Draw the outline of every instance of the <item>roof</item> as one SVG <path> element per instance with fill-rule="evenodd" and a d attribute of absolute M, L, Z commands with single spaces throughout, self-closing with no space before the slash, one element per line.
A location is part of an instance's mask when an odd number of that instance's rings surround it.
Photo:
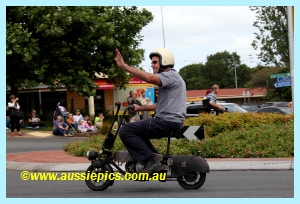
<path fill-rule="evenodd" d="M 247 88 L 240 88 L 234 89 L 236 88 L 228 89 L 219 89 L 218 93 L 217 95 L 218 99 L 225 98 L 243 98 L 244 96 L 261 97 L 265 95 L 266 93 L 266 88 L 264 87 L 261 87 L 257 88 L 251 88 L 253 89 Z M 204 89 L 206 90 L 187 90 L 187 98 L 194 97 L 202 97 L 206 96 L 206 91 L 209 89 Z"/>

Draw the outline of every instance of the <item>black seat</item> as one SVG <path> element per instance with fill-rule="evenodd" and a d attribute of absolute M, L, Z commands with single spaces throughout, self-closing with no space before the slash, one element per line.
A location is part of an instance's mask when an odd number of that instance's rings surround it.
<path fill-rule="evenodd" d="M 181 138 L 183 129 L 179 130 L 172 130 L 168 136 L 167 148 L 166 155 L 171 155 L 169 154 L 170 150 L 170 142 L 172 137 L 174 137 L 178 139 Z"/>
<path fill-rule="evenodd" d="M 211 100 L 209 99 L 204 99 L 203 101 L 202 99 L 203 109 L 206 111 L 204 112 L 210 113 L 213 108 L 212 104 L 211 106 L 209 102 Z"/>
<path fill-rule="evenodd" d="M 182 134 L 182 129 L 180 130 L 175 130 L 171 131 L 169 135 L 168 136 L 168 137 L 173 138 L 177 138 L 177 139 L 181 138 Z"/>

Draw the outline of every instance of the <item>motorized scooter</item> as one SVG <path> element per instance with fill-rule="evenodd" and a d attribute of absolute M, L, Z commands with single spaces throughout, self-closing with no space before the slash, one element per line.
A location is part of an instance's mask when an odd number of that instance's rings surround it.
<path fill-rule="evenodd" d="M 87 186 L 91 189 L 97 191 L 102 191 L 113 185 L 115 178 L 112 176 L 102 176 L 103 174 L 110 175 L 115 173 L 112 166 L 120 173 L 124 176 L 126 174 L 137 174 L 135 168 L 135 163 L 127 151 L 118 151 L 113 154 L 112 149 L 120 127 L 120 123 L 114 135 L 112 132 L 113 125 L 117 118 L 121 105 L 120 101 L 114 104 L 116 105 L 117 109 L 109 131 L 104 141 L 102 148 L 99 152 L 93 151 L 87 151 L 87 158 L 91 161 L 91 165 L 87 168 L 86 173 L 87 176 L 85 180 Z M 200 156 L 200 151 L 195 155 L 169 155 L 171 137 L 179 137 L 179 132 L 173 132 L 165 136 L 168 138 L 166 155 L 156 154 L 156 155 L 163 165 L 163 168 L 156 173 L 167 175 L 161 179 L 158 180 L 162 182 L 169 181 L 177 181 L 182 188 L 187 189 L 198 189 L 203 185 L 206 179 L 206 175 L 210 170 L 207 161 Z M 134 109 L 134 106 L 128 106 L 124 111 L 120 120 L 121 121 L 124 119 L 126 112 Z M 125 171 L 118 166 L 125 163 Z M 145 180 L 151 180 L 151 176 L 155 174 L 153 173 Z M 101 179 L 96 175 L 99 175 L 102 174 Z"/>

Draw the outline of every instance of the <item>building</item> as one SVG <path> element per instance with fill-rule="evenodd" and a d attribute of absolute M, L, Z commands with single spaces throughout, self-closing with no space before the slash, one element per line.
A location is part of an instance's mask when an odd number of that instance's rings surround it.
<path fill-rule="evenodd" d="M 259 104 L 264 102 L 263 99 L 266 93 L 266 88 L 264 87 L 260 87 L 262 88 L 252 88 L 254 89 L 245 88 L 219 89 L 217 96 L 218 100 L 222 100 L 239 104 L 248 103 L 254 103 Z M 206 95 L 206 93 L 207 89 L 205 90 L 187 90 L 187 101 L 193 101 L 197 100 L 197 98 L 202 100 Z"/>
<path fill-rule="evenodd" d="M 36 87 L 31 89 L 19 90 L 18 97 L 20 98 L 19 103 L 24 114 L 27 115 L 31 112 L 31 109 L 35 109 L 39 114 L 40 116 L 44 116 L 45 119 L 50 118 L 51 119 L 59 101 L 69 112 L 75 113 L 74 109 L 80 108 L 82 114 L 91 116 L 100 112 L 106 113 L 109 107 L 113 105 L 115 102 L 120 101 L 124 106 L 128 106 L 123 102 L 126 102 L 129 95 L 129 91 L 133 91 L 139 98 L 141 90 L 145 90 L 148 98 L 150 98 L 153 103 L 155 99 L 154 92 L 154 84 L 148 84 L 136 78 L 132 78 L 129 82 L 130 83 L 126 86 L 126 90 L 122 89 L 115 89 L 114 85 L 107 82 L 107 80 L 100 78 L 102 79 L 96 79 L 94 83 L 98 86 L 96 89 L 96 96 L 92 96 L 88 97 L 80 95 L 77 92 L 73 93 L 68 91 L 64 88 L 59 89 L 53 92 L 52 93 L 48 87 L 42 84 Z M 7 102 L 9 101 L 10 89 L 8 86 L 6 96 Z M 122 112 L 120 110 L 120 115 Z"/>
<path fill-rule="evenodd" d="M 80 95 L 77 93 L 73 93 L 68 91 L 64 88 L 59 89 L 52 93 L 46 85 L 40 85 L 32 89 L 19 90 L 19 103 L 23 112 L 26 115 L 30 113 L 32 109 L 36 109 L 38 113 L 46 119 L 51 118 L 57 106 L 57 102 L 61 102 L 67 109 L 67 111 L 74 113 L 78 107 L 84 115 L 93 115 L 101 112 L 106 113 L 107 109 L 115 103 L 115 102 L 120 101 L 124 107 L 127 106 L 126 102 L 129 95 L 129 91 L 133 91 L 139 97 L 142 90 L 146 90 L 146 96 L 150 98 L 152 102 L 156 102 L 157 91 L 157 87 L 155 88 L 153 84 L 148 84 L 136 78 L 132 78 L 126 88 L 126 90 L 122 89 L 115 89 L 114 85 L 109 83 L 104 78 L 100 78 L 94 81 L 98 87 L 96 90 L 96 96 L 85 97 Z M 218 100 L 223 100 L 239 104 L 248 103 L 264 103 L 263 98 L 266 92 L 266 88 L 257 88 L 253 89 L 241 88 L 236 89 L 219 89 Z M 187 101 L 201 101 L 205 96 L 207 90 L 187 90 Z M 9 100 L 10 91 L 8 87 L 7 92 L 7 102 Z M 123 113 L 122 108 L 119 114 Z"/>

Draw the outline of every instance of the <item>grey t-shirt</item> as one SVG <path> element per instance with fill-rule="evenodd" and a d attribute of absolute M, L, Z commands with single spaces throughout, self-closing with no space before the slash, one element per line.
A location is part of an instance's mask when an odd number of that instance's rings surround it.
<path fill-rule="evenodd" d="M 167 121 L 182 123 L 184 122 L 186 113 L 186 85 L 184 81 L 180 75 L 173 69 L 165 72 L 157 73 L 163 85 L 158 89 L 158 96 L 156 110 L 156 116 Z"/>

